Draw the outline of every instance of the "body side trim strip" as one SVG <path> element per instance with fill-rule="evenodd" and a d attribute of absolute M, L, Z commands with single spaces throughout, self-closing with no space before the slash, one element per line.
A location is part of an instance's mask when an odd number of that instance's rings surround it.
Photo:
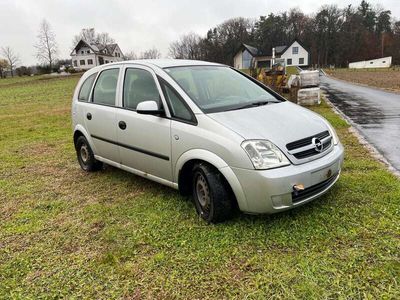
<path fill-rule="evenodd" d="M 113 144 L 119 146 L 126 148 L 130 150 L 142 153 L 148 155 L 152 156 L 165 160 L 169 161 L 169 157 L 161 154 L 156 153 L 139 148 L 120 143 L 110 140 L 98 136 L 92 135 L 91 136 L 91 137 L 99 140 Z"/>

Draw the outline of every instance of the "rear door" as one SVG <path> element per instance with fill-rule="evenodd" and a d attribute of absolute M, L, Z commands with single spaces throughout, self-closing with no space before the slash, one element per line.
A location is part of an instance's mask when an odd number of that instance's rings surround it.
<path fill-rule="evenodd" d="M 137 114 L 136 110 L 137 104 L 143 101 L 147 101 L 152 100 L 158 102 L 159 108 L 164 107 L 161 90 L 155 74 L 150 68 L 143 66 L 127 66 L 124 70 L 123 81 L 122 101 L 121 106 L 117 111 L 116 118 L 119 125 L 117 135 L 122 164 L 135 169 L 158 177 L 172 182 L 171 153 L 171 136 L 170 131 L 171 119 L 161 116 Z"/>
<path fill-rule="evenodd" d="M 116 97 L 118 88 L 118 79 L 121 67 L 115 66 L 104 69 L 100 72 L 97 78 L 91 95 L 90 102 L 85 103 L 84 116 L 86 128 L 91 137 L 93 142 L 95 155 L 97 155 L 115 162 L 120 162 L 119 149 L 117 145 L 116 101 Z"/>

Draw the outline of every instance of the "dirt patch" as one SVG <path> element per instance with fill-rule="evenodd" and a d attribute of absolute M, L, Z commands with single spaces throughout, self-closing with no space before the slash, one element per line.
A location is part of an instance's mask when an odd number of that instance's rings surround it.
<path fill-rule="evenodd" d="M 347 81 L 360 84 L 379 88 L 394 92 L 400 93 L 400 69 L 392 69 L 376 70 L 366 69 L 361 70 L 341 69 L 335 70 L 327 70 L 326 72 L 330 75 L 336 78 Z"/>
<path fill-rule="evenodd" d="M 45 142 L 40 142 L 33 144 L 26 146 L 25 145 L 22 149 L 15 151 L 23 155 L 28 156 L 41 156 L 41 157 L 45 155 L 56 155 L 57 152 L 56 145 L 47 143 Z"/>

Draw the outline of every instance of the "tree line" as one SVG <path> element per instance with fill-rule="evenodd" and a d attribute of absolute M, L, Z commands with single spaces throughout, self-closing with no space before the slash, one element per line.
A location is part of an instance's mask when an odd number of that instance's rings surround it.
<path fill-rule="evenodd" d="M 169 48 L 169 55 L 174 58 L 207 60 L 232 65 L 234 56 L 242 43 L 249 44 L 270 53 L 273 46 L 287 45 L 297 37 L 309 49 L 311 56 L 311 65 L 322 67 L 333 65 L 337 67 L 346 67 L 349 62 L 376 58 L 386 56 L 393 56 L 393 64 L 400 64 L 400 21 L 393 20 L 390 10 L 386 10 L 381 6 L 374 7 L 368 2 L 364 0 L 356 8 L 351 5 L 340 9 L 337 5 L 324 5 L 316 13 L 308 15 L 297 9 L 293 9 L 277 14 L 270 13 L 266 16 L 262 16 L 255 20 L 247 18 L 238 18 L 230 19 L 215 27 L 208 30 L 207 34 L 203 37 L 195 33 L 191 32 L 182 36 L 176 41 L 172 42 Z"/>
<path fill-rule="evenodd" d="M 400 64 L 400 22 L 392 18 L 391 11 L 385 9 L 381 6 L 373 7 L 367 0 L 362 0 L 358 6 L 354 7 L 350 5 L 340 9 L 337 5 L 324 5 L 316 13 L 308 15 L 297 9 L 293 9 L 277 14 L 270 13 L 257 19 L 251 19 L 242 17 L 230 19 L 208 30 L 205 36 L 189 32 L 170 44 L 168 56 L 172 58 L 189 59 L 196 59 L 223 63 L 229 65 L 233 64 L 233 58 L 242 43 L 250 44 L 266 52 L 271 52 L 272 47 L 287 45 L 297 37 L 311 53 L 311 64 L 318 67 L 334 66 L 339 67 L 346 67 L 349 62 L 376 58 L 386 56 L 393 56 L 393 64 Z M 35 56 L 42 65 L 38 67 L 44 73 L 52 72 L 61 64 L 68 64 L 69 60 L 60 60 L 56 36 L 49 23 L 44 19 L 39 27 L 35 49 Z M 30 69 L 21 65 L 20 56 L 10 47 L 0 47 L 0 77 L 4 77 L 6 71 L 11 71 L 12 77 L 16 70 L 19 75 L 30 75 Z M 98 33 L 94 28 L 85 28 L 73 37 L 71 50 L 82 39 L 90 43 L 108 44 L 116 42 L 107 32 Z M 124 59 L 143 59 L 160 58 L 161 54 L 159 50 L 153 47 L 142 52 L 125 51 Z"/>

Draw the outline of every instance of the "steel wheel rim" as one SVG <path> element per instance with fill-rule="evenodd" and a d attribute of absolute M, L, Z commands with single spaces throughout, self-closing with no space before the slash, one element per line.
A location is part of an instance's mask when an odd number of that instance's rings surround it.
<path fill-rule="evenodd" d="M 89 151 L 87 145 L 82 145 L 80 149 L 80 155 L 83 163 L 86 164 L 89 159 Z"/>
<path fill-rule="evenodd" d="M 203 209 L 208 209 L 208 208 L 210 204 L 210 193 L 207 181 L 206 180 L 202 174 L 199 174 L 196 179 L 196 191 L 197 199 L 200 205 Z"/>

